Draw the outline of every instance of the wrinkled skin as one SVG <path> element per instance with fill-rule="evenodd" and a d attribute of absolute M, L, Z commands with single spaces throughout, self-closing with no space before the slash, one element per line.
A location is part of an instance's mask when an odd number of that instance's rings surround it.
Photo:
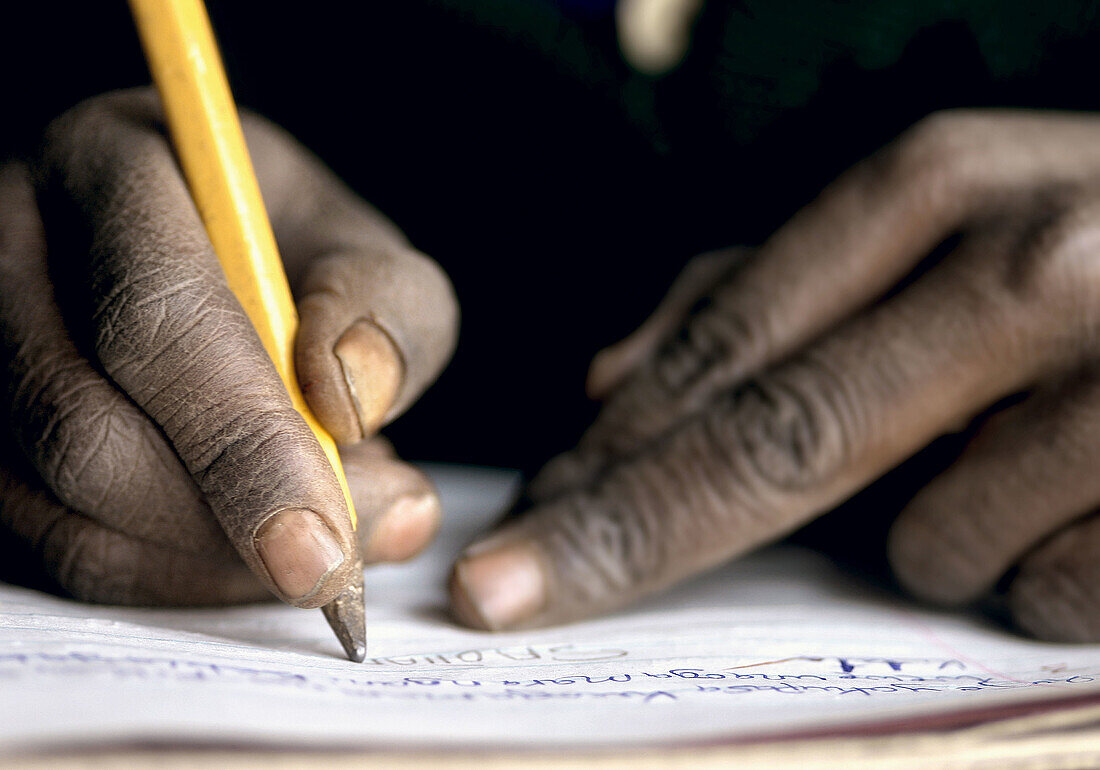
<path fill-rule="evenodd" d="M 960 457 L 908 502 L 892 526 L 887 553 L 900 583 L 921 599 L 954 606 L 980 598 L 1001 580 L 1017 625 L 1042 639 L 1100 640 L 1100 473 L 1100 381 L 1095 364 L 1100 321 L 1100 120 L 1087 115 L 960 111 L 933 116 L 835 182 L 760 248 L 708 254 L 692 263 L 649 322 L 594 361 L 587 384 L 605 407 L 576 449 L 550 462 L 529 487 L 530 508 L 469 549 L 455 566 L 451 586 L 456 616 L 472 625 L 497 629 L 550 624 L 606 612 L 789 533 L 834 507 L 941 436 L 1015 395 L 981 422 Z M 458 313 L 450 285 L 437 267 L 277 128 L 246 114 L 244 127 L 302 318 L 296 354 L 300 381 L 315 412 L 339 442 L 362 525 L 351 533 L 334 479 L 227 287 L 170 154 L 153 95 L 142 91 L 110 94 L 79 106 L 50 126 L 38 157 L 0 169 L 0 310 L 9 428 L 0 438 L 0 554 L 82 600 L 142 604 L 221 604 L 277 596 L 300 606 L 322 605 L 344 587 L 356 539 L 370 561 L 401 560 L 422 549 L 438 524 L 439 506 L 429 482 L 373 434 L 413 402 L 446 363 L 454 346 Z M 287 593 L 260 553 L 270 523 L 287 511 L 304 511 L 321 521 L 343 559 L 307 591 Z M 267 552 L 281 566 L 307 564 L 312 541 L 287 526 Z"/>
<path fill-rule="evenodd" d="M 133 604 L 217 604 L 260 599 L 272 593 L 300 607 L 320 606 L 333 598 L 349 580 L 357 539 L 368 561 L 406 559 L 428 543 L 441 515 L 434 490 L 423 474 L 398 460 L 374 431 L 408 407 L 436 376 L 451 355 L 457 331 L 457 306 L 447 277 L 388 221 L 361 201 L 279 129 L 252 115 L 243 115 L 245 132 L 302 319 L 295 353 L 299 379 L 312 409 L 339 442 L 361 523 L 353 533 L 336 479 L 305 423 L 291 408 L 286 391 L 225 281 L 174 160 L 152 91 L 112 93 L 79 105 L 47 128 L 39 157 L 0 168 L 0 322 L 8 427 L 0 438 L 0 552 L 80 600 Z M 317 548 L 316 532 L 322 532 L 329 550 Z"/>
<path fill-rule="evenodd" d="M 1016 625 L 1043 640 L 1100 641 L 1100 374 L 1100 118 L 1083 114 L 1005 112 L 949 112 L 930 116 L 883 150 L 847 172 L 754 252 L 713 253 L 692 264 L 655 314 L 636 334 L 598 356 L 589 375 L 589 390 L 604 399 L 602 410 L 575 449 L 549 462 L 529 486 L 530 506 L 466 552 L 456 565 L 450 586 L 456 614 L 471 626 L 502 629 L 558 623 L 609 611 L 783 536 L 832 509 L 937 438 L 987 413 L 959 457 L 907 502 L 890 529 L 886 554 L 900 584 L 922 600 L 953 606 L 973 602 L 1001 584 Z"/>

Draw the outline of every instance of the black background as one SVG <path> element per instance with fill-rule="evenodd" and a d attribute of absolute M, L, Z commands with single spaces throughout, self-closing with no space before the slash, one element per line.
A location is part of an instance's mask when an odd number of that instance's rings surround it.
<path fill-rule="evenodd" d="M 560 15 L 546 2 L 485 3 L 425 0 L 382 4 L 213 2 L 211 12 L 238 100 L 283 124 L 406 231 L 417 246 L 439 260 L 455 282 L 463 309 L 462 337 L 454 363 L 420 404 L 387 431 L 402 452 L 412 457 L 528 467 L 571 443 L 596 408 L 583 395 L 583 378 L 591 353 L 626 333 L 646 315 L 688 256 L 708 248 L 760 241 L 838 172 L 932 110 L 956 106 L 1008 105 L 1095 109 L 1097 105 L 1095 28 L 1063 29 L 1007 77 L 990 68 L 970 26 L 949 19 L 920 26 L 893 64 L 866 69 L 841 51 L 817 68 L 817 87 L 801 103 L 764 105 L 718 78 L 721 17 L 731 6 L 713 1 L 698 26 L 694 51 L 675 74 L 655 80 L 631 72 L 617 55 L 609 18 Z M 106 90 L 145 84 L 148 77 L 124 2 L 41 3 L 2 11 L 3 84 L 0 153 L 28 152 L 45 122 L 81 99 Z"/>

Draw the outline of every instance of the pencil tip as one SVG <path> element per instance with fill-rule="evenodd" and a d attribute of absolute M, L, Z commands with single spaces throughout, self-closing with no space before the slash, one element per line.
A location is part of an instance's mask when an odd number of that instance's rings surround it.
<path fill-rule="evenodd" d="M 322 611 L 349 659 L 354 662 L 363 662 L 366 654 L 366 637 L 364 603 L 363 570 L 361 560 L 357 562 L 350 585 L 331 602 L 322 607 Z"/>

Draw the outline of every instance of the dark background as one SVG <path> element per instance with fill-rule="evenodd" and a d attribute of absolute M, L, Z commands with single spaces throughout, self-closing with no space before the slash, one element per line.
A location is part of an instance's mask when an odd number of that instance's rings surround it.
<path fill-rule="evenodd" d="M 209 5 L 238 100 L 283 124 L 404 229 L 416 245 L 440 261 L 455 283 L 463 309 L 463 333 L 454 363 L 419 405 L 386 431 L 408 457 L 528 467 L 571 443 L 595 409 L 583 396 L 583 378 L 591 353 L 627 333 L 647 314 L 687 258 L 703 250 L 761 240 L 833 176 L 929 112 L 947 107 L 997 105 L 1096 110 L 1100 25 L 1094 2 L 771 2 L 707 3 L 686 61 L 669 75 L 653 79 L 631 71 L 618 55 L 608 4 L 535 0 L 398 0 L 386 3 L 213 2 Z M 0 32 L 3 79 L 0 155 L 27 152 L 44 123 L 85 96 L 149 82 L 124 2 L 42 3 L 3 10 Z"/>

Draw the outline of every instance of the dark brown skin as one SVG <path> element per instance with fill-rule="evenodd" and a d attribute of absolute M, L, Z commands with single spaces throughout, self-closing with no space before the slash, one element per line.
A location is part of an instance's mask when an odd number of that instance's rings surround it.
<path fill-rule="evenodd" d="M 1100 119 L 1084 115 L 958 111 L 933 116 L 835 182 L 760 248 L 708 255 L 692 265 L 644 327 L 594 361 L 588 386 L 606 405 L 575 451 L 553 460 L 531 484 L 532 508 L 468 550 L 455 566 L 451 587 L 456 616 L 473 626 L 500 629 L 563 622 L 611 610 L 782 536 L 825 512 L 928 444 L 1014 393 L 1027 397 L 986 420 L 959 459 L 911 500 L 893 526 L 888 555 L 902 584 L 922 599 L 956 606 L 984 595 L 1006 572 L 1010 607 L 1019 626 L 1042 639 L 1100 641 L 1100 377 Z M 273 593 L 300 606 L 319 606 L 343 588 L 355 537 L 338 514 L 340 491 L 223 280 L 171 156 L 150 93 L 129 91 L 82 104 L 50 127 L 39 158 L 0 171 L 0 318 L 11 429 L 0 441 L 0 540 L 28 549 L 65 591 L 85 600 L 145 604 L 214 604 L 254 600 Z M 358 538 L 370 561 L 406 559 L 426 544 L 438 522 L 439 506 L 427 480 L 372 434 L 413 402 L 446 363 L 454 344 L 458 312 L 445 275 L 278 129 L 248 115 L 245 129 L 303 319 L 297 349 L 300 380 L 316 413 L 339 440 L 361 520 Z M 294 596 L 285 591 L 313 561 L 305 522 L 318 522 L 344 560 Z M 905 285 L 898 286 L 938 244 L 954 236 L 949 254 Z M 265 547 L 292 570 L 273 576 L 260 556 Z"/>
<path fill-rule="evenodd" d="M 1005 112 L 945 112 L 922 121 L 890 146 L 843 175 L 755 252 L 711 255 L 693 267 L 638 334 L 596 357 L 588 385 L 606 404 L 576 449 L 549 462 L 529 487 L 533 507 L 470 549 L 455 565 L 451 586 L 455 613 L 470 626 L 503 629 L 560 623 L 608 611 L 777 539 L 828 511 L 892 468 L 1013 393 L 1027 396 L 985 421 L 957 461 L 914 497 L 892 526 L 887 555 L 900 582 L 918 598 L 957 606 L 984 596 L 1012 567 L 1007 590 L 1010 609 L 1019 627 L 1044 640 L 1100 642 L 1100 375 L 1100 118 L 1086 115 Z M 937 245 L 954 236 L 947 256 L 899 287 Z"/>
<path fill-rule="evenodd" d="M 361 524 L 355 534 L 347 521 L 338 484 L 310 431 L 296 412 L 241 308 L 227 286 L 170 151 L 154 94 L 145 90 L 108 94 L 80 105 L 49 126 L 38 158 L 0 168 L 0 323 L 10 430 L 0 437 L 0 541 L 30 553 L 63 590 L 83 600 L 131 604 L 223 604 L 277 596 L 300 607 L 320 607 L 341 591 L 349 578 L 357 538 L 368 560 L 404 560 L 422 548 L 435 532 L 441 510 L 431 484 L 419 471 L 399 461 L 374 431 L 408 407 L 438 374 L 452 353 L 457 331 L 457 306 L 450 284 L 436 264 L 412 248 L 395 226 L 356 197 L 281 130 L 255 116 L 243 115 L 246 136 L 302 318 L 296 350 L 299 378 L 312 408 L 340 444 Z"/>

